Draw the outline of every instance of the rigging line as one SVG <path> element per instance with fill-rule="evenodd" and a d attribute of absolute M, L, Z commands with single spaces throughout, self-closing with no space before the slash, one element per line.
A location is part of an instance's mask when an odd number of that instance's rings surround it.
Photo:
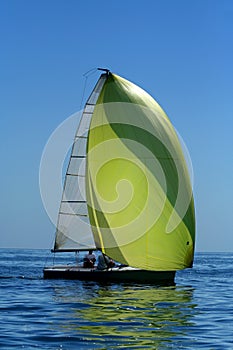
<path fill-rule="evenodd" d="M 86 76 L 85 75 L 85 79 L 84 86 L 82 96 L 80 105 L 80 109 L 82 109 L 82 106 L 84 98 L 86 88 L 87 82 L 88 77 Z"/>
<path fill-rule="evenodd" d="M 88 77 L 93 74 L 98 70 L 97 68 L 93 68 L 89 70 L 85 73 L 82 75 L 86 77 L 87 76 Z"/>
<path fill-rule="evenodd" d="M 83 75 L 85 78 L 84 86 L 82 96 L 80 105 L 80 109 L 82 109 L 83 102 L 86 88 L 88 78 L 97 71 L 97 68 L 93 68 L 89 70 L 85 73 Z"/>

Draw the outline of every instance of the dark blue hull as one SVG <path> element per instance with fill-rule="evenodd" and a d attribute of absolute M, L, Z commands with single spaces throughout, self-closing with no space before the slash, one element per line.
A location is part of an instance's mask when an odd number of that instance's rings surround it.
<path fill-rule="evenodd" d="M 118 268 L 114 268 L 106 270 L 101 270 L 84 268 L 80 268 L 76 266 L 53 266 L 51 267 L 46 267 L 43 272 L 45 279 L 61 279 L 84 280 L 89 281 L 112 282 L 123 282 L 146 283 L 163 284 L 170 285 L 174 284 L 175 275 L 175 271 L 150 271 L 130 268 L 128 267 Z"/>

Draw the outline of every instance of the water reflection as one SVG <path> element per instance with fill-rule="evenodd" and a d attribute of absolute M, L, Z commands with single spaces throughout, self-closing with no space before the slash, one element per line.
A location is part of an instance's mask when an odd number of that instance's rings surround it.
<path fill-rule="evenodd" d="M 100 348 L 104 349 L 103 342 L 108 350 L 120 347 L 127 348 L 144 348 L 163 349 L 167 349 L 186 335 L 186 329 L 193 326 L 192 319 L 195 313 L 195 305 L 192 300 L 193 294 L 193 289 L 188 287 L 161 287 L 116 285 L 102 286 L 95 283 L 81 283 L 71 284 L 68 289 L 61 286 L 55 288 L 55 296 L 57 301 L 68 306 L 69 312 L 69 316 L 65 314 L 66 324 L 62 324 L 62 329 L 77 335 L 81 336 L 88 341 L 92 341 L 95 346 L 93 349 Z"/>

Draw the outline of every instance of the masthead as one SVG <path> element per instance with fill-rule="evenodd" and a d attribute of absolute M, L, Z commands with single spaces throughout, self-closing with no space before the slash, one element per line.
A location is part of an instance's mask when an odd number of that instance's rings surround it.
<path fill-rule="evenodd" d="M 98 70 L 106 72 L 108 74 L 109 74 L 110 70 L 105 68 L 97 68 Z"/>

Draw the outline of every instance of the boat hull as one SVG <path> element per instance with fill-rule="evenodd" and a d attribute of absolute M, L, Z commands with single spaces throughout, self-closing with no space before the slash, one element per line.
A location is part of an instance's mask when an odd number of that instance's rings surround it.
<path fill-rule="evenodd" d="M 94 269 L 82 268 L 75 266 L 53 266 L 51 267 L 45 267 L 43 271 L 45 279 L 69 279 L 76 280 L 95 281 L 107 283 L 108 282 L 123 282 L 144 283 L 163 284 L 170 285 L 174 285 L 175 271 L 151 271 L 136 269 L 128 267 L 118 268 L 114 268 L 106 270 L 100 270 Z"/>

